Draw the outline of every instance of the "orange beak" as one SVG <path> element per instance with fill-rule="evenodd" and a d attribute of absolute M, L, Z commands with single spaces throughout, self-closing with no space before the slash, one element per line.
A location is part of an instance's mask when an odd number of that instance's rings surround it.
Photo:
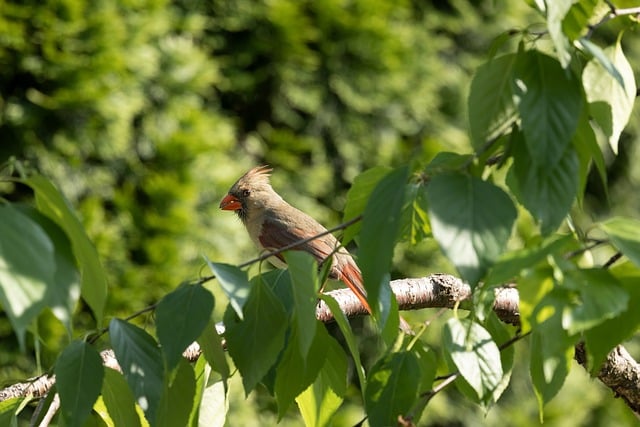
<path fill-rule="evenodd" d="M 223 210 L 234 210 L 232 211 L 238 210 L 242 208 L 242 205 L 238 198 L 230 194 L 227 194 L 222 200 L 219 207 Z"/>

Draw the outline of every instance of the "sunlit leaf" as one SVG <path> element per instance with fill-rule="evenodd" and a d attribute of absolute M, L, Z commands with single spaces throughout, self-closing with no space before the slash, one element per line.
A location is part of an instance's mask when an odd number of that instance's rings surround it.
<path fill-rule="evenodd" d="M 110 417 L 115 426 L 127 426 L 136 427 L 140 426 L 140 419 L 137 414 L 135 408 L 135 402 L 132 392 L 122 374 L 112 369 L 104 369 L 105 373 L 101 391 L 101 395 Z"/>

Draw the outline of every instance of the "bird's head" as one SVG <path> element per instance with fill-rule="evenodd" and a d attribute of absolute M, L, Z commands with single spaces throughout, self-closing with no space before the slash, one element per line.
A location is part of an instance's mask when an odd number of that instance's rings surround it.
<path fill-rule="evenodd" d="M 272 170 L 270 167 L 265 165 L 256 167 L 244 174 L 230 189 L 227 194 L 222 200 L 220 204 L 220 209 L 225 210 L 235 211 L 242 220 L 246 221 L 251 211 L 256 211 L 264 208 L 274 196 L 279 199 L 279 198 L 270 185 L 269 177 Z"/>

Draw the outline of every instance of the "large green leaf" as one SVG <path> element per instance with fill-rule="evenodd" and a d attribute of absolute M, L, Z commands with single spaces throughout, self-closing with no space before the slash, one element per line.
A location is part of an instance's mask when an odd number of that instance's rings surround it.
<path fill-rule="evenodd" d="M 571 141 L 576 130 L 583 103 L 583 96 L 580 81 L 568 70 L 563 69 L 556 59 L 536 51 L 526 51 L 518 54 L 514 70 L 513 91 L 521 120 L 521 126 L 531 159 L 533 167 L 554 167 L 562 157 Z"/>
<path fill-rule="evenodd" d="M 579 183 L 579 159 L 571 144 L 567 148 L 553 164 L 545 165 L 536 165 L 528 148 L 516 134 L 514 138 L 513 155 L 513 164 L 508 176 L 507 183 L 518 199 L 540 225 L 543 235 L 548 235 L 558 228 L 569 212 L 576 197 Z"/>
<path fill-rule="evenodd" d="M 156 342 L 150 335 L 140 328 L 122 320 L 114 318 L 110 321 L 109 329 L 112 347 L 123 372 L 124 376 L 132 391 L 137 403 L 141 407 L 150 423 L 155 426 L 160 401 L 164 387 L 164 370 L 162 354 Z"/>
<path fill-rule="evenodd" d="M 315 316 L 315 309 L 317 304 L 319 284 L 317 270 L 318 266 L 314 258 L 309 253 L 298 251 L 289 251 L 284 254 L 290 275 L 295 307 L 294 317 L 297 324 L 297 331 L 305 331 L 297 337 L 297 342 L 300 347 L 299 350 L 302 357 L 305 358 L 309 352 L 311 345 L 314 340 L 318 325 L 318 321 Z"/>
<path fill-rule="evenodd" d="M 602 223 L 601 227 L 609 237 L 614 246 L 630 259 L 636 266 L 640 267 L 640 221 L 636 219 L 619 217 L 614 217 Z"/>
<path fill-rule="evenodd" d="M 53 282 L 48 285 L 44 299 L 47 306 L 58 320 L 67 328 L 67 332 L 71 335 L 72 331 L 71 319 L 80 295 L 80 279 L 70 242 L 63 230 L 54 222 L 30 206 L 18 206 L 19 210 L 41 226 L 49 237 L 54 246 L 55 270 Z"/>
<path fill-rule="evenodd" d="M 629 297 L 626 291 L 615 278 L 608 271 L 601 269 L 587 269 L 566 272 L 563 277 L 562 285 L 573 291 L 578 298 L 564 308 L 562 320 L 564 329 L 571 335 L 582 332 L 618 315 L 627 309 Z"/>
<path fill-rule="evenodd" d="M 24 349 L 24 335 L 27 328 L 38 315 L 46 304 L 45 295 L 49 286 L 54 286 L 54 278 L 56 270 L 54 248 L 52 241 L 39 224 L 17 210 L 8 205 L 0 205 L 0 302 L 9 319 L 18 339 L 21 348 Z"/>
<path fill-rule="evenodd" d="M 115 426 L 127 426 L 136 427 L 140 426 L 140 419 L 136 411 L 134 398 L 132 392 L 122 374 L 112 369 L 104 369 L 104 377 L 101 394 L 110 417 Z"/>
<path fill-rule="evenodd" d="M 402 215 L 399 239 L 408 241 L 413 245 L 417 244 L 431 234 L 427 213 L 428 209 L 426 195 L 426 187 L 424 183 L 411 183 L 406 186 L 405 202 L 402 211 Z"/>
<path fill-rule="evenodd" d="M 329 339 L 326 356 L 322 367 L 313 384 L 309 386 L 306 390 L 296 397 L 296 401 L 298 405 L 306 427 L 321 427 L 330 425 L 331 419 L 341 404 L 346 391 L 347 369 L 347 361 L 346 356 L 339 343 L 333 339 Z"/>
<path fill-rule="evenodd" d="M 492 184 L 464 174 L 446 174 L 433 177 L 428 187 L 429 213 L 433 234 L 445 254 L 455 265 L 463 278 L 473 285 L 479 281 L 504 250 L 510 235 L 517 213 L 512 201 L 504 191 Z"/>
<path fill-rule="evenodd" d="M 516 59 L 516 54 L 508 54 L 488 61 L 477 69 L 472 81 L 468 100 L 469 120 L 473 146 L 477 150 L 481 149 L 486 142 L 504 133 L 517 120 L 517 112 L 513 99 L 512 88 L 513 70 Z"/>
<path fill-rule="evenodd" d="M 185 426 L 187 425 L 194 403 L 196 381 L 193 369 L 188 361 L 184 358 L 179 361 L 175 373 L 172 377 L 170 383 L 165 384 L 164 391 L 159 405 L 156 426 L 162 427 Z M 165 382 L 169 381 L 168 377 Z"/>
<path fill-rule="evenodd" d="M 368 293 L 367 297 L 374 313 L 380 312 L 378 301 L 381 294 L 381 288 L 388 286 L 390 270 L 393 252 L 398 235 L 404 196 L 404 189 L 407 183 L 408 171 L 407 167 L 402 167 L 392 171 L 379 181 L 367 203 L 363 216 L 358 259 L 362 272 L 365 287 Z M 383 312 L 378 320 L 385 323 L 389 312 Z"/>
<path fill-rule="evenodd" d="M 351 187 L 347 193 L 347 198 L 344 210 L 343 219 L 343 223 L 355 218 L 363 213 L 371 194 L 379 181 L 387 175 L 392 169 L 384 166 L 378 166 L 367 170 L 356 177 Z M 347 244 L 359 234 L 361 227 L 361 222 L 357 222 L 344 230 L 343 244 Z"/>
<path fill-rule="evenodd" d="M 80 271 L 82 280 L 81 285 L 81 292 L 82 296 L 94 313 L 98 324 L 102 324 L 103 312 L 107 294 L 107 276 L 102 266 L 97 252 L 80 222 L 64 197 L 50 181 L 42 176 L 37 175 L 21 181 L 34 190 L 36 202 L 38 209 L 61 227 L 71 242 Z"/>
<path fill-rule="evenodd" d="M 226 381 L 230 374 L 230 370 L 226 358 L 220 335 L 217 334 L 215 323 L 210 320 L 208 324 L 204 329 L 198 341 L 203 352 L 205 358 L 213 370 L 219 373 L 223 381 Z"/>
<path fill-rule="evenodd" d="M 616 44 L 603 50 L 605 54 L 622 77 L 624 84 L 623 86 L 608 69 L 602 66 L 602 62 L 595 59 L 590 61 L 585 68 L 583 74 L 583 83 L 591 115 L 608 138 L 612 150 L 617 154 L 619 137 L 630 118 L 636 96 L 636 86 L 633 69 L 624 54 L 619 39 Z"/>
<path fill-rule="evenodd" d="M 179 362 L 186 347 L 198 338 L 209 321 L 214 305 L 214 296 L 200 285 L 182 285 L 160 300 L 156 309 L 156 317 L 157 335 L 169 370 L 173 369 Z"/>
<path fill-rule="evenodd" d="M 369 422 L 372 427 L 395 425 L 399 417 L 405 415 L 414 404 L 418 397 L 422 378 L 419 374 L 420 368 L 418 357 L 411 351 L 391 352 L 378 361 L 371 369 L 368 376 L 368 383 L 365 395 L 365 405 Z"/>
<path fill-rule="evenodd" d="M 480 403 L 489 400 L 497 401 L 496 393 L 501 393 L 504 389 L 502 384 L 504 375 L 502 367 L 500 351 L 489 332 L 479 324 L 468 319 L 451 318 L 445 325 L 443 332 L 443 341 L 445 357 L 451 368 L 457 369 L 465 383 L 475 392 L 475 396 L 468 396 Z"/>
<path fill-rule="evenodd" d="M 67 426 L 83 426 L 101 390 L 104 373 L 101 357 L 95 349 L 87 343 L 82 341 L 74 341 L 62 351 L 56 362 L 55 369 L 57 391 L 60 397 L 60 410 Z"/>
<path fill-rule="evenodd" d="M 16 413 L 22 402 L 24 398 L 16 398 L 5 399 L 4 401 L 0 402 L 0 425 L 4 426 L 13 427 L 18 427 L 17 418 Z"/>
<path fill-rule="evenodd" d="M 534 311 L 530 320 L 532 324 L 530 374 L 539 406 L 540 419 L 542 423 L 544 405 L 550 401 L 558 392 L 562 386 L 569 372 L 574 352 L 574 346 L 578 338 L 577 336 L 571 336 L 562 328 L 562 309 L 571 302 L 568 297 L 560 292 L 552 291 L 543 298 Z"/>
<path fill-rule="evenodd" d="M 287 314 L 284 307 L 267 284 L 258 279 L 254 284 L 244 305 L 243 312 L 244 319 L 240 320 L 233 311 L 228 308 L 225 313 L 224 318 L 226 333 L 227 349 L 241 374 L 245 391 L 247 395 L 253 390 L 276 362 L 284 345 L 285 333 L 287 329 Z M 259 351 L 259 357 L 256 357 L 256 351 Z"/>
<path fill-rule="evenodd" d="M 623 266 L 621 270 L 631 270 L 622 272 L 622 277 L 618 277 L 619 271 L 612 271 L 628 294 L 629 300 L 626 310 L 613 318 L 606 320 L 598 325 L 584 332 L 587 354 L 587 359 L 591 373 L 595 375 L 599 372 L 602 363 L 613 348 L 634 335 L 640 326 L 640 312 L 637 308 L 640 304 L 640 277 L 635 269 L 631 269 Z"/>
<path fill-rule="evenodd" d="M 356 341 L 345 314 L 341 311 L 337 302 L 330 295 L 322 294 L 321 298 L 327 305 L 331 311 L 344 337 L 354 362 L 356 373 L 360 382 L 360 387 L 363 392 L 366 388 L 366 379 L 363 368 L 360 355 Z"/>
<path fill-rule="evenodd" d="M 243 316 L 243 307 L 248 297 L 251 288 L 246 271 L 235 266 L 221 263 L 214 263 L 205 258 L 207 263 L 220 284 L 222 289 L 236 313 L 242 320 Z"/>
<path fill-rule="evenodd" d="M 571 41 L 578 39 L 588 27 L 591 19 L 598 4 L 598 0 L 580 0 L 573 3 L 562 22 L 562 27 L 563 31 Z"/>
<path fill-rule="evenodd" d="M 607 172 L 603 153 L 597 141 L 596 135 L 590 122 L 588 108 L 583 108 L 580 118 L 577 130 L 574 136 L 572 145 L 575 150 L 579 160 L 579 182 L 577 195 L 579 203 L 582 204 L 583 197 L 593 165 L 599 174 L 605 193 L 607 190 Z"/>
<path fill-rule="evenodd" d="M 330 338 L 325 328 L 318 328 L 307 354 L 301 354 L 299 341 L 304 338 L 307 330 L 300 330 L 297 323 L 293 328 L 284 351 L 276 369 L 276 375 L 274 388 L 276 400 L 278 404 L 278 415 L 281 419 L 295 398 L 312 384 L 316 378 L 325 361 Z"/>

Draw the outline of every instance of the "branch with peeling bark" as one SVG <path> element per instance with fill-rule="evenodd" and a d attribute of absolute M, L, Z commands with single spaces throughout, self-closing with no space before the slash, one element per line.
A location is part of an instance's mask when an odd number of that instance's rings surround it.
<path fill-rule="evenodd" d="M 453 276 L 445 274 L 435 274 L 421 278 L 411 278 L 392 281 L 391 286 L 401 310 L 415 310 L 425 308 L 452 308 L 458 303 L 462 309 L 468 303 L 472 293 L 470 286 Z M 622 346 L 617 346 L 609 355 L 600 370 L 598 378 L 629 406 L 636 414 L 640 414 L 640 366 Z M 24 382 L 14 384 L 0 391 L 0 402 L 15 397 L 30 397 L 39 398 L 46 395 L 56 381 L 53 376 L 44 375 Z M 500 319 L 506 323 L 517 325 L 519 321 L 519 297 L 516 287 L 502 287 L 495 290 L 496 295 L 493 308 Z M 353 293 L 346 289 L 328 292 L 338 303 L 342 311 L 349 317 L 365 315 L 366 311 Z M 323 322 L 333 322 L 333 316 L 327 305 L 321 300 L 316 309 L 316 317 Z M 113 369 L 121 370 L 112 350 L 106 350 L 101 353 L 104 365 Z M 198 343 L 192 343 L 183 354 L 188 360 L 195 361 L 201 353 Z M 577 344 L 575 358 L 582 366 L 587 367 L 586 354 L 582 344 Z"/>

